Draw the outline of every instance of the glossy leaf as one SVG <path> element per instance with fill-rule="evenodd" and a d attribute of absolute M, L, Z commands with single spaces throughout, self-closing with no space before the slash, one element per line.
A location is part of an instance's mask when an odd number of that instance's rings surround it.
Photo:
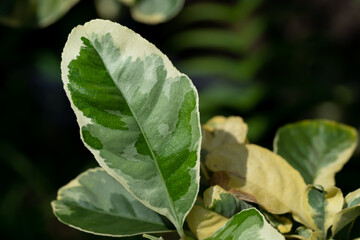
<path fill-rule="evenodd" d="M 309 185 L 306 189 L 301 199 L 301 209 L 304 214 L 301 216 L 304 218 L 300 219 L 298 216 L 294 216 L 295 220 L 299 221 L 309 228 L 322 233 L 322 237 L 326 236 L 328 230 L 333 223 L 334 218 L 336 213 L 340 211 L 342 208 L 344 200 L 342 193 L 338 188 L 334 187 L 330 187 L 324 188 L 320 186 Z"/>
<path fill-rule="evenodd" d="M 175 69 L 167 57 L 153 45 L 129 29 L 118 24 L 103 20 L 93 20 L 82 26 L 76 27 L 69 36 L 63 52 L 61 65 L 64 87 L 78 121 L 82 140 L 101 166 L 112 176 L 122 184 L 144 205 L 170 219 L 182 236 L 182 223 L 195 201 L 199 187 L 199 160 L 201 138 L 197 92 L 189 78 Z"/>
<path fill-rule="evenodd" d="M 335 215 L 333 222 L 332 231 L 332 235 L 335 236 L 340 230 L 360 216 L 360 189 L 350 193 L 345 197 L 345 201 L 344 208 L 339 212 Z"/>
<path fill-rule="evenodd" d="M 176 15 L 182 8 L 185 0 L 141 0 L 135 2 L 131 8 L 131 14 L 134 19 L 140 22 L 151 24 L 156 24 L 164 22 L 170 19 Z"/>
<path fill-rule="evenodd" d="M 59 190 L 57 200 L 52 202 L 53 211 L 60 221 L 82 231 L 100 235 L 113 236 L 128 236 L 145 233 L 162 232 L 173 230 L 167 226 L 160 215 L 147 208 L 135 199 L 120 183 L 110 176 L 101 168 L 94 168 L 83 173 Z"/>
<path fill-rule="evenodd" d="M 299 200 L 306 186 L 300 174 L 294 169 L 281 157 L 262 147 L 251 144 L 236 144 L 235 143 L 222 145 L 209 154 L 206 159 L 206 165 L 211 171 L 215 172 L 214 183 L 219 185 L 227 190 L 231 190 L 246 194 L 270 213 L 279 214 L 290 212 L 301 215 Z"/>
<path fill-rule="evenodd" d="M 334 122 L 326 120 L 309 120 L 287 125 L 279 129 L 274 140 L 274 152 L 285 158 L 293 167 L 299 171 L 307 184 L 318 184 L 324 186 L 331 186 L 335 185 L 335 175 L 350 158 L 357 144 L 357 132 L 354 128 Z"/>
<path fill-rule="evenodd" d="M 229 219 L 217 213 L 207 209 L 202 206 L 198 205 L 194 205 L 194 206 L 187 217 L 187 221 L 188 225 L 191 230 L 199 240 L 201 240 L 205 239 L 209 237 L 213 234 L 220 228 L 224 225 L 225 225 L 228 220 Z"/>
<path fill-rule="evenodd" d="M 219 186 L 217 185 L 206 189 L 203 195 L 204 207 L 228 218 L 232 217 L 234 215 L 244 209 L 254 207 L 249 204 L 237 198 L 233 195 Z"/>
<path fill-rule="evenodd" d="M 237 239 L 246 240 L 273 240 L 286 239 L 267 222 L 264 217 L 259 211 L 254 208 L 243 210 L 243 211 L 235 215 L 222 227 L 215 233 L 210 237 L 206 239 L 209 240 L 230 239 L 239 240 Z"/>

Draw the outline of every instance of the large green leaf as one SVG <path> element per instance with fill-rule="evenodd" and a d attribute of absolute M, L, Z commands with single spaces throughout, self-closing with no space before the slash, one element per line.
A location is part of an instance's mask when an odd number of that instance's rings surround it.
<path fill-rule="evenodd" d="M 145 233 L 172 231 L 159 215 L 147 208 L 135 199 L 120 183 L 110 176 L 102 168 L 94 168 L 83 173 L 59 190 L 57 200 L 52 202 L 52 207 L 55 214 L 62 222 L 80 230 L 100 235 L 117 236 L 127 236 Z"/>
<path fill-rule="evenodd" d="M 348 194 L 345 198 L 345 202 L 344 207 L 341 211 L 336 214 L 334 218 L 334 222 L 332 228 L 332 235 L 335 236 L 340 230 L 360 216 L 360 189 L 357 190 Z"/>
<path fill-rule="evenodd" d="M 239 240 L 237 239 L 246 240 L 271 240 L 286 239 L 266 221 L 264 217 L 259 211 L 254 208 L 250 208 L 242 211 L 234 216 L 222 227 L 210 237 L 206 240 L 220 240 L 224 239 Z"/>
<path fill-rule="evenodd" d="M 83 25 L 76 27 L 69 36 L 63 52 L 61 65 L 64 87 L 80 126 L 81 137 L 86 146 L 93 154 L 100 165 L 112 176 L 126 187 L 144 205 L 169 218 L 174 224 L 181 235 L 184 219 L 194 203 L 199 187 L 199 161 L 201 134 L 199 119 L 197 92 L 189 78 L 175 69 L 167 57 L 153 45 L 131 30 L 116 23 L 102 20 L 94 20 Z"/>
<path fill-rule="evenodd" d="M 274 140 L 274 152 L 285 158 L 293 167 L 299 171 L 307 184 L 317 184 L 325 186 L 331 186 L 335 185 L 335 175 L 350 158 L 356 146 L 357 140 L 357 132 L 354 128 L 334 122 L 326 120 L 308 120 L 292 124 L 287 125 L 279 129 Z"/>

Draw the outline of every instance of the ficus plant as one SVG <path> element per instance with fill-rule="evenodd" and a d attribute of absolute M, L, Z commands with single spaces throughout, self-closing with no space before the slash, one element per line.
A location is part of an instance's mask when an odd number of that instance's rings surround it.
<path fill-rule="evenodd" d="M 142 234 L 148 239 L 161 239 L 163 235 L 184 239 L 327 239 L 336 238 L 339 231 L 346 227 L 351 231 L 351 225 L 360 214 L 360 189 L 343 196 L 341 190 L 335 186 L 334 176 L 350 158 L 357 144 L 357 133 L 354 128 L 327 120 L 309 120 L 287 125 L 279 129 L 274 140 L 274 152 L 249 142 L 246 137 L 248 128 L 242 118 L 216 116 L 201 127 L 199 119 L 198 94 L 190 79 L 175 68 L 166 56 L 153 45 L 131 30 L 119 24 L 103 20 L 94 20 L 73 29 L 63 50 L 61 68 L 65 91 L 77 118 L 81 139 L 94 156 L 100 167 L 84 172 L 59 190 L 57 199 L 51 203 L 54 213 L 60 221 L 82 231 L 105 236 L 124 237 Z"/>

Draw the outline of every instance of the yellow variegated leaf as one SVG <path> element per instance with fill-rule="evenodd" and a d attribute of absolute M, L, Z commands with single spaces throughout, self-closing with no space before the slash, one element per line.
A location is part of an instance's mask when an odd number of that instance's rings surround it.
<path fill-rule="evenodd" d="M 241 117 L 228 117 L 228 118 L 221 116 L 215 116 L 206 123 L 203 127 L 203 139 L 202 148 L 208 151 L 212 151 L 215 148 L 223 144 L 228 143 L 241 143 L 239 144 L 245 143 L 248 127 Z"/>
<path fill-rule="evenodd" d="M 289 233 L 291 230 L 293 225 L 292 221 L 288 218 L 284 216 L 280 215 L 275 215 L 270 213 L 263 210 L 262 212 L 264 216 L 265 216 L 272 226 L 278 229 L 278 231 L 284 234 L 285 233 Z"/>
<path fill-rule="evenodd" d="M 297 171 L 293 168 L 281 157 L 266 149 L 256 145 L 248 144 L 246 145 L 242 144 L 228 143 L 217 148 L 212 152 L 207 155 L 206 162 L 207 167 L 212 171 L 216 172 L 221 171 L 224 176 L 220 181 L 215 179 L 215 183 L 228 190 L 232 188 L 252 196 L 256 201 L 259 204 L 271 213 L 280 214 L 291 212 L 301 215 L 299 198 L 306 187 L 304 180 Z"/>
<path fill-rule="evenodd" d="M 274 140 L 274 152 L 285 158 L 293 167 L 299 171 L 307 184 L 312 184 L 326 186 L 335 186 L 335 174 L 341 170 L 344 165 L 351 157 L 357 145 L 357 130 L 352 127 L 327 120 L 306 120 L 296 123 L 287 125 L 279 129 Z"/>
<path fill-rule="evenodd" d="M 205 239 L 209 237 L 213 234 L 220 228 L 224 225 L 225 225 L 228 220 L 229 219 L 216 213 L 212 211 L 208 210 L 201 206 L 197 205 L 195 205 L 190 212 L 187 217 L 187 220 L 189 227 L 199 240 Z"/>
<path fill-rule="evenodd" d="M 333 223 L 336 213 L 340 211 L 341 210 L 344 203 L 344 199 L 342 191 L 339 188 L 335 187 L 326 187 L 325 190 L 326 194 L 325 195 L 326 206 L 325 207 L 325 224 L 324 222 L 325 227 L 325 231 L 326 231 L 330 228 Z"/>
<path fill-rule="evenodd" d="M 320 186 L 309 185 L 305 190 L 302 196 L 301 201 L 301 207 L 302 215 L 294 215 L 294 219 L 302 223 L 309 228 L 323 233 L 323 237 L 325 237 L 327 231 L 332 224 L 336 213 L 340 211 L 342 208 L 344 200 L 342 193 L 340 189 L 335 187 L 328 187 L 324 189 Z"/>
<path fill-rule="evenodd" d="M 242 210 L 245 209 L 253 207 L 245 202 L 235 197 L 234 195 L 220 187 L 221 186 L 216 185 L 209 188 L 205 190 L 203 195 L 204 203 L 205 208 L 206 208 L 226 217 L 231 217 Z"/>
<path fill-rule="evenodd" d="M 356 206 L 360 204 L 360 188 L 346 195 L 345 199 L 346 205 L 346 207 L 351 207 Z"/>
<path fill-rule="evenodd" d="M 340 230 L 360 216 L 360 189 L 357 190 L 348 194 L 345 198 L 345 200 L 344 209 L 337 213 L 334 218 L 333 221 L 332 231 L 332 235 L 335 236 Z"/>
<path fill-rule="evenodd" d="M 236 214 L 228 220 L 226 224 L 222 227 L 214 234 L 205 240 L 220 240 L 224 239 L 235 240 L 285 240 L 284 236 L 276 230 L 268 223 L 264 217 L 257 209 L 253 208 L 249 208 L 242 211 Z"/>

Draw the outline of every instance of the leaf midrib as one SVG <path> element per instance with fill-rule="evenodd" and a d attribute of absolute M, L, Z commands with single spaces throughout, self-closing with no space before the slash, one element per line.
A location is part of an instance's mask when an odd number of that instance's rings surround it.
<path fill-rule="evenodd" d="M 119 87 L 115 84 L 117 88 L 121 94 L 130 110 L 140 131 L 144 138 L 148 148 L 154 161 L 156 168 L 157 169 L 161 179 L 161 181 L 166 192 L 171 209 L 172 216 L 176 216 L 177 217 L 173 220 L 176 220 L 177 224 L 179 224 L 179 222 L 177 218 L 178 217 L 175 213 L 175 209 L 174 204 L 171 197 L 169 193 L 162 173 L 158 164 L 157 160 L 151 147 L 150 146 L 148 139 L 142 128 L 139 123 L 138 119 L 134 113 L 132 108 L 122 91 Z M 89 41 L 91 45 L 96 51 L 102 62 L 106 70 L 114 83 L 115 83 L 114 79 L 106 65 L 100 53 L 91 40 L 89 38 Z M 87 36 L 89 36 L 89 34 L 85 31 Z M 138 200 L 142 202 L 141 198 Z"/>

